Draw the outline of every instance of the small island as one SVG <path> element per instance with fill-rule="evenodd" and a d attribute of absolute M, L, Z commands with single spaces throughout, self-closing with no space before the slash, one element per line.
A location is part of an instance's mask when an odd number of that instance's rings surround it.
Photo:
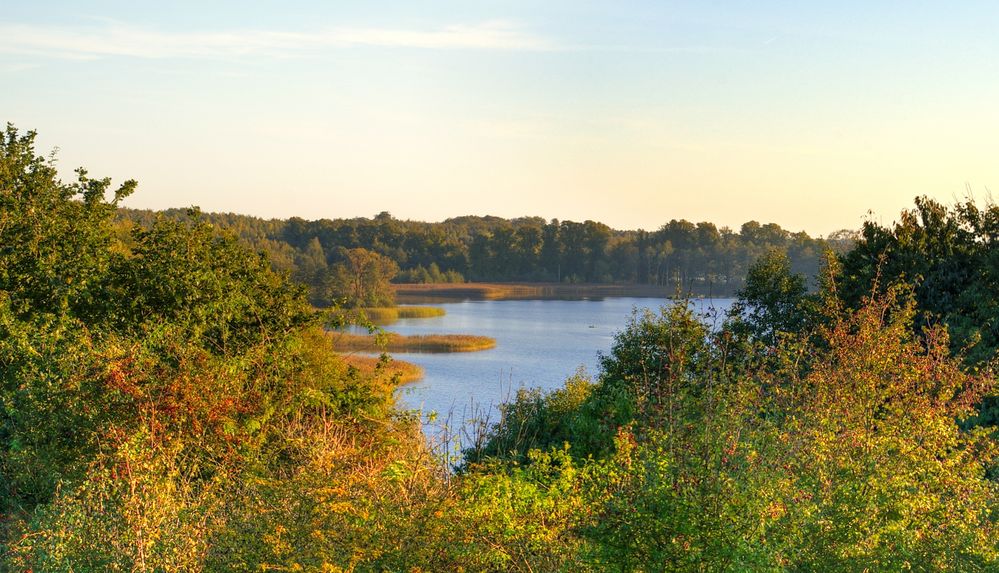
<path fill-rule="evenodd" d="M 341 301 L 343 309 L 337 314 L 349 324 L 363 324 L 367 322 L 378 324 L 386 324 L 402 318 L 427 318 L 444 316 L 445 310 L 437 307 L 419 306 L 395 306 L 395 291 L 390 281 L 398 271 L 398 267 L 391 259 L 362 248 L 354 248 L 345 251 L 346 261 L 334 268 L 331 292 L 335 301 Z M 330 334 L 337 352 L 370 352 L 449 353 L 487 350 L 495 347 L 496 341 L 490 337 L 460 334 L 403 335 L 391 332 L 365 335 L 333 330 Z"/>
<path fill-rule="evenodd" d="M 363 335 L 344 332 L 335 332 L 330 334 L 333 338 L 334 347 L 340 352 L 352 351 L 369 352 L 381 352 L 440 353 L 469 352 L 487 350 L 495 347 L 496 341 L 491 337 L 460 334 L 411 335 L 407 336 L 389 332 L 378 335 Z"/>
<path fill-rule="evenodd" d="M 371 322 L 383 325 L 393 323 L 401 319 L 411 319 L 434 318 L 445 316 L 446 312 L 443 308 L 427 306 L 395 306 L 391 307 L 378 307 L 360 308 L 355 311 Z"/>

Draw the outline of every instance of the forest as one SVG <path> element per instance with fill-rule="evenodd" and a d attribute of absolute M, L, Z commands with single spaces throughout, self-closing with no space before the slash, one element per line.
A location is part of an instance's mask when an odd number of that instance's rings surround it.
<path fill-rule="evenodd" d="M 299 282 L 310 286 L 310 299 L 318 306 L 330 306 L 338 273 L 349 264 L 350 250 L 365 249 L 394 263 L 393 280 L 406 283 L 483 282 L 625 283 L 662 286 L 669 292 L 696 292 L 703 295 L 730 296 L 742 287 L 751 263 L 772 248 L 786 252 L 794 270 L 810 277 L 817 275 L 824 250 L 846 251 L 855 238 L 855 233 L 843 230 L 821 240 L 802 232 L 792 233 L 773 223 L 745 222 L 738 231 L 705 222 L 696 223 L 673 219 L 654 231 L 617 231 L 599 222 L 547 221 L 536 216 L 513 219 L 465 216 L 434 223 L 395 220 L 387 211 L 370 218 L 306 221 L 302 219 L 268 220 L 233 214 L 202 214 L 203 220 L 235 233 L 250 249 L 266 253 L 275 270 L 288 272 Z M 161 212 L 119 209 L 119 220 L 147 227 L 159 216 L 185 221 L 187 210 L 174 209 Z"/>
<path fill-rule="evenodd" d="M 394 220 L 272 221 L 191 211 L 157 214 L 123 209 L 118 204 L 137 189 L 134 180 L 116 186 L 81 169 L 68 184 L 35 148 L 35 134 L 8 126 L 0 139 L 0 571 L 651 571 L 999 571 L 995 358 L 999 340 L 999 206 L 968 201 L 947 206 L 922 197 L 893 224 L 867 223 L 843 249 L 768 225 L 744 225 L 739 234 L 675 220 L 654 233 L 613 231 L 600 224 L 466 218 L 433 225 Z M 522 390 L 452 468 L 428 447 L 415 414 L 395 408 L 389 356 L 365 373 L 342 361 L 325 330 L 344 316 L 311 304 L 309 273 L 347 261 L 351 249 L 367 249 L 393 261 L 403 273 L 421 268 L 486 280 L 675 281 L 682 287 L 705 279 L 736 287 L 739 303 L 719 328 L 711 328 L 681 300 L 630 317 L 593 377 L 569 373 L 556 391 Z"/>

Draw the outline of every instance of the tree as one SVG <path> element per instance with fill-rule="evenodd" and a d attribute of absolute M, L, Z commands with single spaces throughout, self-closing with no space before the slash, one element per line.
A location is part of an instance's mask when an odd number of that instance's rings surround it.
<path fill-rule="evenodd" d="M 111 221 L 118 202 L 132 193 L 137 183 L 128 180 L 115 190 L 111 201 L 105 200 L 110 188 L 110 179 L 91 179 L 83 169 L 77 170 L 77 182 L 65 184 L 58 180 L 55 166 L 34 152 L 35 131 L 21 135 L 9 123 L 0 141 L 0 292 L 5 292 L 11 310 L 19 316 L 70 309 L 74 312 L 100 302 L 93 292 L 94 283 L 110 263 L 112 255 L 108 248 L 113 236 Z"/>
<path fill-rule="evenodd" d="M 308 243 L 304 251 L 299 254 L 296 261 L 296 270 L 294 278 L 302 284 L 310 286 L 310 300 L 317 306 L 329 304 L 325 299 L 323 285 L 327 282 L 328 266 L 326 256 L 318 237 L 313 237 Z"/>
<path fill-rule="evenodd" d="M 873 283 L 882 291 L 901 280 L 915 287 L 917 308 L 926 314 L 923 320 L 940 320 L 949 326 L 954 351 L 967 350 L 968 363 L 981 363 L 991 359 L 999 348 L 999 267 L 999 206 L 989 203 L 982 209 L 970 200 L 949 208 L 926 197 L 916 198 L 916 207 L 903 212 L 898 222 L 888 228 L 871 221 L 866 223 L 853 249 L 842 256 L 843 272 L 840 288 L 845 303 L 856 306 Z"/>
<path fill-rule="evenodd" d="M 776 250 L 771 250 L 753 264 L 747 274 L 746 283 L 738 293 L 738 300 L 728 314 L 755 339 L 770 347 L 775 345 L 781 333 L 788 334 L 798 333 L 810 320 L 810 301 L 807 296 L 806 277 L 792 272 L 790 259 L 786 253 Z"/>
<path fill-rule="evenodd" d="M 346 260 L 334 266 L 330 288 L 332 298 L 336 301 L 343 301 L 344 306 L 352 308 L 365 307 L 394 306 L 394 292 L 390 282 L 399 270 L 395 262 L 388 258 L 363 248 L 348 249 L 343 255 Z"/>
<path fill-rule="evenodd" d="M 96 445 L 92 432 L 105 421 L 106 409 L 81 410 L 75 400 L 96 390 L 84 381 L 94 362 L 81 363 L 80 355 L 89 356 L 90 333 L 83 321 L 92 321 L 97 329 L 105 326 L 115 315 L 107 296 L 108 271 L 120 254 L 112 250 L 113 232 L 112 219 L 117 202 L 132 192 L 136 182 L 127 181 L 115 191 L 112 201 L 105 199 L 111 181 L 92 179 L 80 168 L 76 183 L 62 184 L 53 166 L 34 151 L 34 131 L 21 135 L 9 124 L 0 143 L 0 513 L 29 508 L 50 498 L 61 476 L 79 476 Z M 75 441 L 65 437 L 79 435 Z"/>

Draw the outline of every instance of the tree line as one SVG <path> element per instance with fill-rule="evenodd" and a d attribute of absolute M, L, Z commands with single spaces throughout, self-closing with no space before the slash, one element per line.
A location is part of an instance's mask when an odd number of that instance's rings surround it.
<path fill-rule="evenodd" d="M 288 272 L 297 280 L 309 286 L 314 304 L 330 304 L 331 281 L 350 261 L 352 249 L 364 249 L 391 260 L 395 267 L 391 274 L 396 282 L 518 282 L 625 283 L 658 285 L 667 290 L 729 296 L 743 286 L 750 265 L 764 253 L 776 249 L 788 254 L 793 269 L 810 277 L 817 273 L 824 250 L 846 251 L 855 235 L 845 230 L 823 238 L 814 238 L 803 232 L 792 233 L 775 224 L 745 223 L 737 230 L 708 223 L 671 220 L 655 231 L 634 230 L 618 231 L 598 222 L 550 221 L 535 217 L 511 219 L 465 216 L 434 223 L 398 220 L 385 211 L 374 217 L 309 221 L 299 218 L 268 220 L 233 214 L 203 214 L 205 220 L 233 232 L 252 249 L 266 253 L 275 269 Z M 158 216 L 155 212 L 123 209 L 118 212 L 122 220 L 147 226 Z M 185 210 L 174 209 L 161 212 L 163 216 L 182 220 L 187 216 Z"/>

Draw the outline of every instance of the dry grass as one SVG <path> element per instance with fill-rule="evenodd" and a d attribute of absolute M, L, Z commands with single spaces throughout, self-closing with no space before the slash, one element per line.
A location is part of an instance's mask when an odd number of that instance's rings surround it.
<path fill-rule="evenodd" d="M 374 324 L 385 325 L 393 323 L 400 319 L 434 318 L 443 316 L 447 313 L 443 308 L 428 306 L 399 306 L 397 307 L 374 307 L 355 309 L 341 309 L 336 311 L 336 315 L 342 317 L 349 323 L 365 323 L 369 321 Z"/>
<path fill-rule="evenodd" d="M 557 283 L 437 283 L 435 284 L 398 284 L 394 286 L 397 299 L 410 304 L 430 303 L 443 301 L 476 300 L 561 299 L 616 297 L 624 296 L 635 297 L 667 298 L 676 295 L 676 291 L 661 286 L 625 284 L 579 284 Z"/>
<path fill-rule="evenodd" d="M 363 335 L 341 332 L 331 333 L 335 349 L 341 352 L 351 351 L 372 352 L 382 352 L 445 353 L 478 351 L 490 349 L 495 347 L 495 340 L 489 337 L 457 334 L 435 335 L 422 335 L 406 336 L 394 333 L 387 333 L 377 337 L 373 335 Z"/>
<path fill-rule="evenodd" d="M 446 314 L 444 308 L 425 306 L 400 306 L 396 307 L 387 307 L 365 308 L 359 310 L 370 320 L 376 323 L 382 323 L 393 322 L 400 319 L 427 318 L 441 317 Z"/>
<path fill-rule="evenodd" d="M 415 364 L 398 360 L 392 359 L 383 366 L 381 372 L 391 377 L 398 375 L 397 383 L 405 384 L 423 379 L 424 373 L 423 369 Z M 362 355 L 341 355 L 345 363 L 357 369 L 363 376 L 374 376 L 380 361 L 378 357 Z"/>
<path fill-rule="evenodd" d="M 517 284 L 479 283 L 439 283 L 435 284 L 403 284 L 395 285 L 396 295 L 404 297 L 422 297 L 452 299 L 494 300 L 514 298 L 539 296 L 544 293 L 540 286 Z"/>

